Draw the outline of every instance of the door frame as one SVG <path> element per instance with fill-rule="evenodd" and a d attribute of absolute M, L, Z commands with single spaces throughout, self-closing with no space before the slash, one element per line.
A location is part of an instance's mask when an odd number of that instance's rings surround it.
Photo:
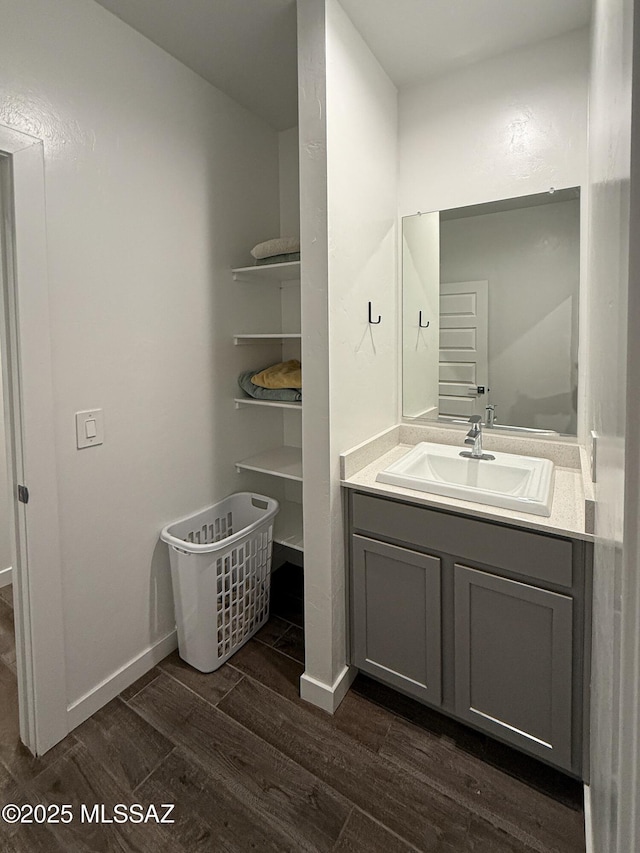
<path fill-rule="evenodd" d="M 5 390 L 5 410 L 9 472 L 13 488 L 10 513 L 15 532 L 13 561 L 14 603 L 20 731 L 21 740 L 33 754 L 41 755 L 68 733 L 67 699 L 63 618 L 62 577 L 58 504 L 47 257 L 44 158 L 43 141 L 0 124 L 0 175 L 4 207 L 2 223 L 6 258 L 3 297 L 0 302 Z M 28 505 L 17 501 L 17 484 L 26 485 L 29 491 Z"/>

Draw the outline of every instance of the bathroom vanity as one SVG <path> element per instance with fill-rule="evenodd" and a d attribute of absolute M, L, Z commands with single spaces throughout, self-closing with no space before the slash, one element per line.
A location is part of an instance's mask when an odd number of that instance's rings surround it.
<path fill-rule="evenodd" d="M 354 473 L 343 459 L 348 531 L 351 664 L 374 678 L 582 779 L 588 774 L 585 750 L 587 741 L 592 543 L 577 515 L 580 473 L 559 465 L 556 469 L 556 510 L 548 520 L 436 496 L 375 482 L 375 472 L 399 452 L 392 447 L 385 452 Z"/>

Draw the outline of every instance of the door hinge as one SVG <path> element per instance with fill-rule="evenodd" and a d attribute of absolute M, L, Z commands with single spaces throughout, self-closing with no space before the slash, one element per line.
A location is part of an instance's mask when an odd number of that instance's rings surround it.
<path fill-rule="evenodd" d="M 27 487 L 23 485 L 18 485 L 18 500 L 24 504 L 28 504 L 29 500 L 29 492 Z"/>

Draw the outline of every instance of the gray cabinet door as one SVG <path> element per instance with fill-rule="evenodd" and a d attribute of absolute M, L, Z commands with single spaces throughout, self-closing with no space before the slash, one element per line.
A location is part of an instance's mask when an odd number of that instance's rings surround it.
<path fill-rule="evenodd" d="M 459 565 L 455 565 L 455 709 L 459 716 L 513 744 L 566 769 L 571 769 L 572 603 L 570 597 Z"/>
<path fill-rule="evenodd" d="M 411 550 L 353 535 L 352 607 L 353 611 L 352 640 L 353 662 L 358 668 L 416 697 L 434 704 L 441 703 L 441 631 L 440 560 Z"/>

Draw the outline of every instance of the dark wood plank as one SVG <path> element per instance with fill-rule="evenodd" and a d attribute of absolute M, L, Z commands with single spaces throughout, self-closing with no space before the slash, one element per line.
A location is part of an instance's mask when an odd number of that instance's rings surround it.
<path fill-rule="evenodd" d="M 333 853 L 412 853 L 416 848 L 412 847 L 364 814 L 354 808 L 335 848 Z"/>
<path fill-rule="evenodd" d="M 454 719 L 447 716 L 360 673 L 354 682 L 351 692 L 357 693 L 396 715 L 441 738 L 445 738 L 459 749 L 488 763 L 546 795 L 552 797 L 567 806 L 582 813 L 583 807 L 583 790 L 580 782 L 553 768 Z"/>
<path fill-rule="evenodd" d="M 216 705 L 235 685 L 243 677 L 239 672 L 225 664 L 217 670 L 211 673 L 203 673 L 195 669 L 183 661 L 176 651 L 161 662 L 160 669 L 199 695 L 212 705 Z"/>
<path fill-rule="evenodd" d="M 278 827 L 264 821 L 246 806 L 245 802 L 223 786 L 187 751 L 177 748 L 154 772 L 138 790 L 138 796 L 146 802 L 175 802 L 176 833 L 184 847 L 191 851 L 220 851 L 258 851 L 262 853 L 296 853 L 299 849 L 297 839 L 291 840 L 287 832 L 280 831 Z"/>
<path fill-rule="evenodd" d="M 422 849 L 407 844 L 380 824 L 372 820 L 369 816 L 354 810 L 333 853 L 409 853 Z M 524 849 L 520 847 L 513 848 L 513 841 L 505 835 L 486 837 L 486 824 L 479 820 L 471 818 L 466 827 L 463 851 L 473 851 L 473 853 L 511 853 L 511 851 Z M 452 849 L 448 847 L 442 848 L 436 847 L 436 851 Z"/>
<path fill-rule="evenodd" d="M 18 825 L 16 833 L 5 835 L 0 825 L 0 850 L 4 853 L 72 853 L 71 849 L 61 845 L 47 825 Z"/>
<path fill-rule="evenodd" d="M 482 756 L 483 761 L 520 780 L 533 789 L 580 813 L 582 821 L 584 813 L 584 790 L 582 782 L 501 742 L 487 736 Z"/>
<path fill-rule="evenodd" d="M 147 672 L 119 694 L 119 696 L 123 701 L 127 701 L 139 692 L 152 681 L 160 675 L 161 670 L 156 666 Z"/>
<path fill-rule="evenodd" d="M 461 846 L 454 849 L 470 853 L 529 853 L 533 848 L 523 844 L 517 840 L 479 818 L 472 815 L 469 818 L 465 828 L 463 839 L 459 842 Z"/>
<path fill-rule="evenodd" d="M 6 823 L 0 819 L 0 850 L 4 853 L 46 853 L 67 853 L 59 844 L 48 826 L 44 825 L 13 823 Z M 10 803 L 17 805 L 33 804 L 37 802 L 25 787 L 18 784 L 4 768 L 0 766 L 0 807 Z"/>
<path fill-rule="evenodd" d="M 292 624 L 288 629 L 278 640 L 274 645 L 277 650 L 293 658 L 303 664 L 305 663 L 305 655 L 304 630 Z"/>
<path fill-rule="evenodd" d="M 453 745 L 401 720 L 395 720 L 380 753 L 398 766 L 401 771 L 418 779 L 454 800 L 462 807 L 542 853 L 583 853 L 585 846 L 583 818 L 581 814 L 529 788 L 524 784 L 479 760 L 455 749 Z"/>
<path fill-rule="evenodd" d="M 230 659 L 229 665 L 240 673 L 261 681 L 266 686 L 293 701 L 297 701 L 299 697 L 299 685 L 300 677 L 304 671 L 304 666 L 290 658 L 277 652 L 273 649 L 257 643 L 249 642 Z"/>
<path fill-rule="evenodd" d="M 67 853 L 59 844 L 47 825 L 23 824 L 19 823 L 9 824 L 0 819 L 0 850 L 4 853 Z M 4 768 L 0 767 L 0 807 L 10 803 L 18 805 L 34 804 L 36 801 L 25 786 L 18 784 Z"/>
<path fill-rule="evenodd" d="M 279 618 L 278 616 L 272 615 L 266 624 L 257 633 L 253 638 L 273 647 L 276 643 L 291 626 L 289 622 Z"/>
<path fill-rule="evenodd" d="M 73 853 L 68 849 L 63 848 L 58 842 L 51 831 L 45 826 L 24 826 L 19 833 L 5 839 L 0 829 L 0 848 L 3 853 Z"/>
<path fill-rule="evenodd" d="M 20 741 L 19 730 L 17 681 L 13 672 L 0 661 L 0 764 L 19 782 L 28 782 L 44 770 L 76 744 L 75 736 L 70 735 L 43 756 L 38 758 L 34 757 Z"/>
<path fill-rule="evenodd" d="M 487 736 L 420 702 L 361 673 L 356 678 L 352 686 L 351 691 L 378 705 L 391 713 L 417 725 L 425 731 L 441 737 L 445 737 L 456 743 L 459 748 L 479 757 L 483 757 L 486 749 Z"/>
<path fill-rule="evenodd" d="M 13 609 L 13 588 L 12 584 L 9 584 L 0 588 L 0 598 L 5 602 Z"/>
<path fill-rule="evenodd" d="M 456 853 L 480 849 L 467 833 L 474 815 L 417 778 L 400 770 L 391 762 L 359 744 L 333 726 L 329 716 L 319 717 L 250 679 L 245 679 L 220 703 L 219 708 L 259 737 L 275 746 L 303 767 L 316 775 L 364 811 L 420 850 Z M 478 821 L 474 831 L 479 841 L 494 846 L 487 849 L 522 853 L 533 849 L 483 821 Z"/>
<path fill-rule="evenodd" d="M 304 599 L 304 571 L 302 567 L 287 562 L 272 573 L 272 598 L 276 600 L 282 595 L 290 595 L 299 599 Z"/>
<path fill-rule="evenodd" d="M 79 743 L 38 777 L 31 787 L 35 795 L 44 804 L 72 804 L 75 818 L 70 824 L 55 824 L 50 827 L 57 840 L 68 853 L 87 851 L 94 853 L 105 851 L 122 851 L 128 853 L 172 853 L 183 850 L 171 825 L 162 826 L 153 822 L 141 824 L 125 823 L 103 823 L 81 822 L 81 804 L 91 807 L 104 804 L 106 816 L 111 815 L 115 803 L 129 804 L 135 801 L 129 793 L 122 789 L 100 763 L 92 759 L 84 744 Z"/>
<path fill-rule="evenodd" d="M 131 701 L 133 707 L 175 743 L 193 753 L 215 779 L 219 786 L 243 801 L 247 810 L 253 812 L 253 819 L 269 823 L 277 831 L 286 833 L 290 843 L 302 851 L 331 850 L 350 811 L 350 805 L 312 774 L 287 758 L 275 748 L 249 731 L 167 675 L 163 675 L 148 686 Z M 243 685 L 244 678 L 224 701 Z"/>
<path fill-rule="evenodd" d="M 356 694 L 348 693 L 335 714 L 330 716 L 299 698 L 299 683 L 304 667 L 299 663 L 275 650 L 250 642 L 231 659 L 230 664 L 237 669 L 305 709 L 309 713 L 325 720 L 328 724 L 345 733 L 356 742 L 377 751 L 384 740 L 392 718 L 379 708 Z"/>
<path fill-rule="evenodd" d="M 15 673 L 16 670 L 15 626 L 14 625 L 13 608 L 3 600 L 0 600 L 0 660 Z"/>
<path fill-rule="evenodd" d="M 17 802 L 24 792 L 22 786 L 20 786 L 10 773 L 4 767 L 0 766 L 0 805 L 7 803 L 12 803 Z M 0 820 L 0 827 L 4 826 Z"/>
<path fill-rule="evenodd" d="M 303 628 L 304 624 L 304 573 L 302 569 L 287 562 L 272 574 L 270 608 L 271 614 Z"/>
<path fill-rule="evenodd" d="M 304 604 L 303 599 L 291 595 L 283 594 L 272 603 L 271 608 L 271 613 L 288 622 L 302 628 L 304 627 Z"/>
<path fill-rule="evenodd" d="M 119 699 L 114 699 L 74 731 L 75 738 L 84 744 L 94 760 L 100 762 L 121 786 L 125 791 L 132 792 L 173 749 L 173 743 L 159 732 Z"/>

